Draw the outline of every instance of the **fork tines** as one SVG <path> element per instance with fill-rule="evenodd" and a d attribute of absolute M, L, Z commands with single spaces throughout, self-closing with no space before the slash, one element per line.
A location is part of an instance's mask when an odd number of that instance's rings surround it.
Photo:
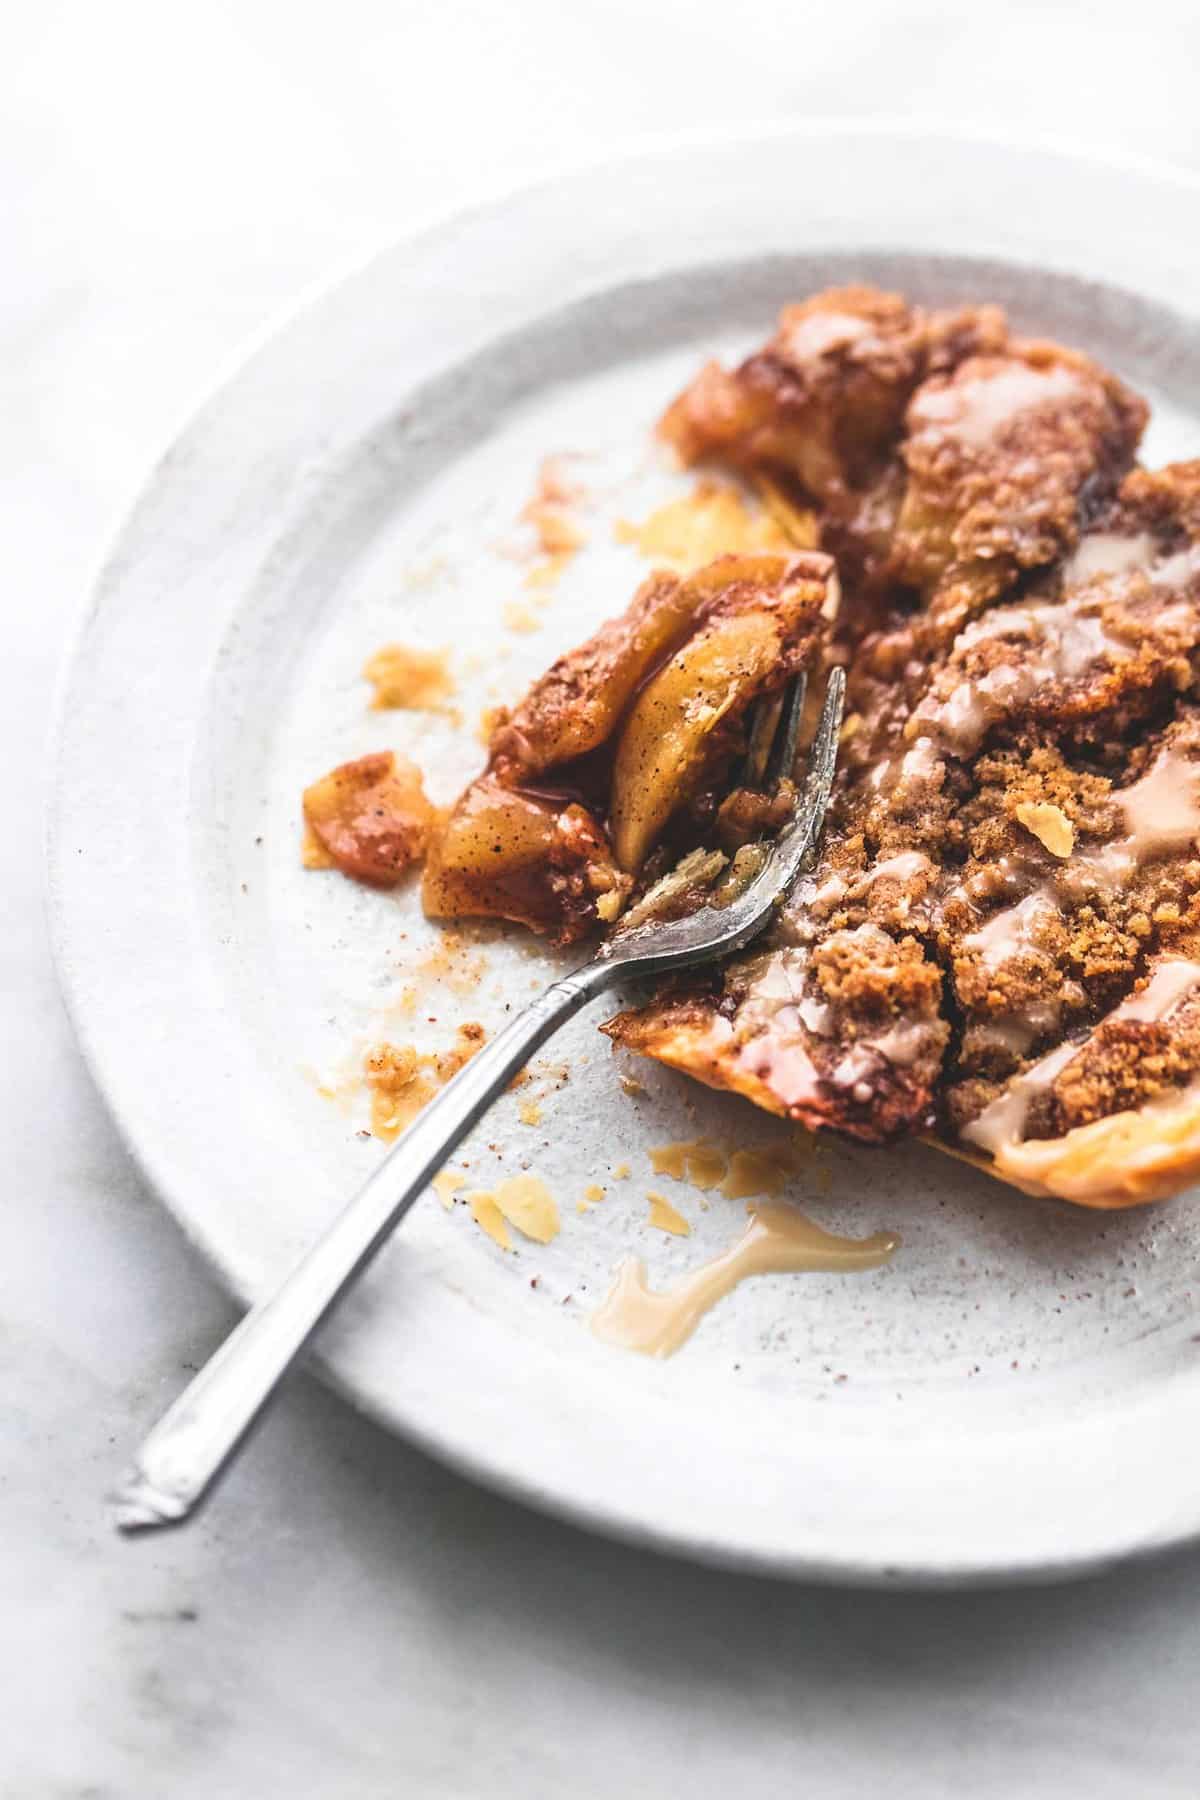
<path fill-rule="evenodd" d="M 789 680 L 782 689 L 756 703 L 750 727 L 748 745 L 739 773 L 740 785 L 757 789 L 771 790 L 784 777 L 790 777 L 794 767 L 797 741 L 805 703 L 807 676 L 802 672 Z"/>

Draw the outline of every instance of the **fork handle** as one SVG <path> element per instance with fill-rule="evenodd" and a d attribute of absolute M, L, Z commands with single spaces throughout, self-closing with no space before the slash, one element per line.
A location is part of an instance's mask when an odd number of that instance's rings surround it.
<path fill-rule="evenodd" d="M 151 1528 L 184 1520 L 237 1450 L 318 1328 L 459 1144 L 538 1047 L 583 1006 L 615 981 L 618 971 L 613 965 L 597 959 L 554 984 L 468 1062 L 402 1135 L 384 1160 L 271 1297 L 255 1304 L 144 1440 L 131 1472 L 115 1496 L 116 1522 L 123 1531 Z"/>

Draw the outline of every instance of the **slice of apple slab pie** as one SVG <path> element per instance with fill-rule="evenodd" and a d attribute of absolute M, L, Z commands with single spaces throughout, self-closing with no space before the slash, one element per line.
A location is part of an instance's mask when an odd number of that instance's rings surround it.
<path fill-rule="evenodd" d="M 556 662 L 491 732 L 486 769 L 440 820 L 402 767 L 365 760 L 309 793 L 315 849 L 364 879 L 389 880 L 424 848 L 423 904 L 432 917 L 490 916 L 518 921 L 561 946 L 604 931 L 647 901 L 684 909 L 736 885 L 757 844 L 789 814 L 788 777 L 768 792 L 752 779 L 751 722 L 799 671 L 843 662 L 849 690 L 837 782 L 820 851 L 764 938 L 723 966 L 666 986 L 604 1027 L 614 1042 L 797 1121 L 873 1143 L 919 1133 L 1027 1190 L 1104 1208 L 1163 1197 L 1200 1174 L 1200 462 L 1148 471 L 1135 463 L 1149 409 L 1124 383 L 1083 352 L 1014 335 L 998 307 L 928 308 L 863 286 L 831 290 L 786 309 L 770 342 L 732 370 L 710 363 L 665 413 L 659 431 L 681 462 L 760 489 L 775 521 L 803 520 L 797 553 L 727 553 L 690 576 L 652 573 L 624 613 Z"/>

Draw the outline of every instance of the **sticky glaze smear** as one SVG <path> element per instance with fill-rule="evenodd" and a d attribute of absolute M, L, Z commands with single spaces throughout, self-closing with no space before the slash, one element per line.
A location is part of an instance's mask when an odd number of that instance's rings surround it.
<path fill-rule="evenodd" d="M 650 1148 L 649 1155 L 655 1173 L 668 1175 L 675 1180 L 688 1182 L 705 1193 L 720 1184 L 727 1172 L 727 1161 L 722 1151 L 707 1140 L 700 1138 L 695 1140 L 670 1143 Z"/>
<path fill-rule="evenodd" d="M 889 1260 L 901 1241 L 894 1232 L 879 1232 L 859 1241 L 830 1234 L 789 1205 L 762 1203 L 750 1208 L 750 1221 L 741 1238 L 722 1254 L 692 1271 L 673 1287 L 661 1292 L 648 1288 L 643 1261 L 633 1256 L 622 1264 L 613 1288 L 591 1319 L 592 1331 L 606 1342 L 662 1359 L 674 1353 L 690 1336 L 706 1313 L 744 1279 L 760 1274 L 823 1271 L 848 1273 L 876 1268 Z"/>

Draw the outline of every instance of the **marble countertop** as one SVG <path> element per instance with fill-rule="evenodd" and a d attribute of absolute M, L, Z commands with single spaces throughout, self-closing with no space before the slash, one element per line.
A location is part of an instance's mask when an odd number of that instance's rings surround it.
<path fill-rule="evenodd" d="M 188 1531 L 129 1543 L 111 1535 L 100 1500 L 138 1435 L 234 1317 L 124 1154 L 76 1054 L 50 969 L 41 905 L 42 748 L 61 645 L 109 526 L 172 431 L 242 341 L 306 285 L 431 212 L 641 133 L 828 114 L 944 119 L 1200 164 L 1193 85 L 1200 62 L 1200 14 L 1192 4 L 1012 4 L 1003 9 L 862 0 L 855 6 L 653 0 L 442 0 L 438 7 L 283 0 L 153 6 L 146 0 L 29 0 L 8 8 L 0 119 L 0 208 L 10 249 L 0 306 L 0 446 L 8 592 L 1 728 L 9 783 L 1 1028 L 9 1224 L 0 1269 L 0 1696 L 0 1792 L 17 1800 L 205 1800 L 273 1796 L 559 1797 L 758 1794 L 941 1796 L 1194 1796 L 1199 1755 L 1200 1551 L 1064 1589 L 914 1596 L 834 1592 L 716 1574 L 588 1538 L 482 1491 L 362 1421 L 308 1380 L 297 1381 L 214 1506 Z"/>

